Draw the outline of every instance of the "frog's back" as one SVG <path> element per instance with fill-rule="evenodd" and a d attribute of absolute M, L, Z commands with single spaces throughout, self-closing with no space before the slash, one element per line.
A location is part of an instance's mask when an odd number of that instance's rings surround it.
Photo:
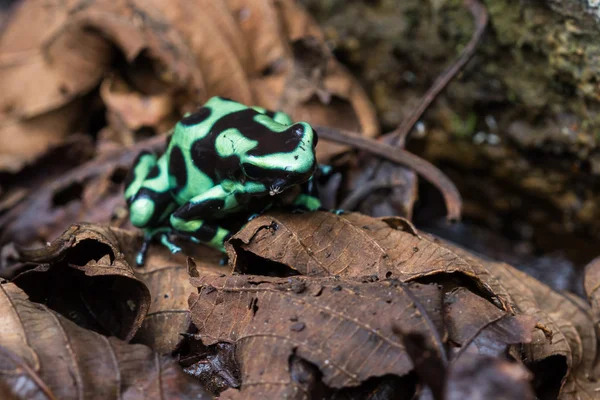
<path fill-rule="evenodd" d="M 224 178 L 220 172 L 237 166 L 230 161 L 228 167 L 227 160 L 222 159 L 217 153 L 215 147 L 215 138 L 218 133 L 214 129 L 216 124 L 228 115 L 248 108 L 242 104 L 226 99 L 218 97 L 213 97 L 202 107 L 192 114 L 185 117 L 177 123 L 165 154 L 169 159 L 169 173 L 174 181 L 172 184 L 174 196 L 178 204 L 183 204 L 193 197 L 208 190 L 220 182 Z"/>
<path fill-rule="evenodd" d="M 314 168 L 314 154 L 313 131 L 307 123 L 292 124 L 290 118 L 282 113 L 273 113 L 259 107 L 249 107 L 231 100 L 213 96 L 204 106 L 194 113 L 183 118 L 176 126 L 166 154 L 169 159 L 169 174 L 172 180 L 173 194 L 177 202 L 181 204 L 225 181 L 243 182 L 248 179 L 242 167 L 246 169 L 252 168 L 255 173 L 254 179 L 266 183 L 274 175 L 280 175 L 281 179 L 295 173 L 310 174 Z"/>

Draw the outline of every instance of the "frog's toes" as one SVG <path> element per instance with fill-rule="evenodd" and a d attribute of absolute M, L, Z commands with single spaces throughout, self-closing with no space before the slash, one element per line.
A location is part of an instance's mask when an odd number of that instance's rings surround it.
<path fill-rule="evenodd" d="M 321 176 L 325 176 L 325 177 L 329 175 L 333 172 L 333 167 L 329 165 L 319 164 L 318 166 L 318 170 Z"/>
<path fill-rule="evenodd" d="M 146 255 L 152 238 L 148 236 L 146 236 L 139 251 L 136 256 L 136 264 L 138 267 L 142 267 L 145 263 Z"/>
<path fill-rule="evenodd" d="M 181 252 L 182 250 L 179 246 L 175 245 L 169 238 L 167 234 L 162 234 L 160 238 L 161 243 L 170 250 L 171 253 L 174 254 Z"/>
<path fill-rule="evenodd" d="M 330 210 L 330 212 L 336 215 L 341 215 L 346 213 L 346 211 L 342 209 L 334 209 Z"/>
<path fill-rule="evenodd" d="M 195 237 L 190 235 L 189 237 L 188 235 L 188 240 L 189 240 L 194 243 L 199 244 L 197 243 L 201 243 L 201 241 L 199 239 Z"/>
<path fill-rule="evenodd" d="M 144 251 L 141 250 L 137 253 L 136 258 L 136 265 L 139 267 L 143 266 L 145 263 L 145 257 L 146 255 Z"/>
<path fill-rule="evenodd" d="M 247 220 L 249 222 L 253 220 L 254 219 L 255 219 L 261 215 L 260 213 L 255 213 L 251 215 L 250 215 Z"/>

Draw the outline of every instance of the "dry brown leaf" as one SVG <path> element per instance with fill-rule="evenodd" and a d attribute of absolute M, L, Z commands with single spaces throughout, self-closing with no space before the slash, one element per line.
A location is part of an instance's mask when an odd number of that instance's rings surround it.
<path fill-rule="evenodd" d="M 536 375 L 537 389 L 545 391 L 545 395 L 558 397 L 560 399 L 595 399 L 600 388 L 598 381 L 598 335 L 595 328 L 592 308 L 581 299 L 569 294 L 558 293 L 535 279 L 507 264 L 485 261 L 450 243 L 443 244 L 473 265 L 484 265 L 489 274 L 488 280 L 498 282 L 504 289 L 506 299 L 516 313 L 533 317 L 537 322 L 537 329 L 533 331 L 532 342 L 522 348 L 522 359 Z"/>
<path fill-rule="evenodd" d="M 408 221 L 398 217 L 378 219 L 355 213 L 344 213 L 340 215 L 327 212 L 316 212 L 305 214 L 288 214 L 278 213 L 266 214 L 251 221 L 231 239 L 227 247 L 228 253 L 235 270 L 239 272 L 252 272 L 245 263 L 244 253 L 252 253 L 269 260 L 286 265 L 304 275 L 317 276 L 338 275 L 345 278 L 354 278 L 375 275 L 381 279 L 394 277 L 405 281 L 438 273 L 461 273 L 477 281 L 477 272 L 466 261 L 437 243 L 420 235 Z"/>
<path fill-rule="evenodd" d="M 173 352 L 181 340 L 181 333 L 189 332 L 190 322 L 188 303 L 189 294 L 195 290 L 189 281 L 190 276 L 186 266 L 186 257 L 193 257 L 193 261 L 187 261 L 204 275 L 223 276 L 228 270 L 221 263 L 223 256 L 221 252 L 206 246 L 198 246 L 191 243 L 177 242 L 183 248 L 183 252 L 173 255 L 165 247 L 158 244 L 150 247 L 144 267 L 135 269 L 136 276 L 149 288 L 152 300 L 148 311 L 134 341 L 145 344 L 160 354 L 165 354 Z M 141 244 L 141 240 L 137 240 L 136 246 L 129 247 L 131 256 L 135 255 Z"/>
<path fill-rule="evenodd" d="M 227 247 L 235 271 L 261 273 L 260 258 L 272 261 L 305 275 L 316 276 L 337 275 L 344 278 L 356 278 L 361 276 L 396 277 L 403 281 L 418 279 L 443 279 L 444 274 L 460 274 L 468 278 L 496 307 L 481 299 L 481 303 L 488 311 L 468 310 L 474 314 L 484 314 L 490 319 L 489 310 L 499 307 L 497 312 L 517 314 L 504 322 L 505 327 L 514 324 L 522 329 L 536 322 L 536 329 L 532 332 L 531 343 L 522 346 L 522 359 L 535 371 L 539 389 L 545 388 L 566 400 L 574 397 L 593 398 L 599 387 L 597 383 L 597 340 L 595 310 L 576 297 L 557 293 L 534 279 L 508 265 L 485 261 L 458 247 L 417 231 L 405 220 L 398 218 L 377 219 L 357 214 L 347 213 L 337 216 L 333 214 L 321 212 L 301 215 L 268 214 L 255 219 L 233 237 Z M 463 320 L 457 327 L 472 329 L 487 322 Z M 587 286 L 590 293 L 595 293 L 596 284 L 592 283 L 595 269 L 590 268 Z M 509 340 L 505 343 L 528 341 L 526 337 Z M 480 338 L 479 346 L 485 345 L 485 335 Z M 470 301 L 470 307 L 477 306 Z"/>
<path fill-rule="evenodd" d="M 109 122 L 115 132 L 145 124 L 159 131 L 187 111 L 192 110 L 213 95 L 221 95 L 246 103 L 277 109 L 283 94 L 295 85 L 295 79 L 289 79 L 298 63 L 288 42 L 310 35 L 323 42 L 318 25 L 292 0 L 277 2 L 266 0 L 249 1 L 175 0 L 105 0 L 61 2 L 54 0 L 42 6 L 42 0 L 25 1 L 10 21 L 0 39 L 0 90 L 4 95 L 0 102 L 0 169 L 16 171 L 71 133 L 74 122 L 90 117 L 75 110 L 82 106 L 82 97 L 98 85 L 106 74 L 109 81 L 102 84 L 102 96 L 109 109 Z M 308 98 L 286 107 L 295 119 L 304 118 L 309 121 L 347 128 L 372 136 L 379 132 L 373 107 L 356 81 L 330 57 L 321 84 L 340 104 L 314 106 Z M 130 102 L 107 90 L 115 79 L 131 83 Z M 124 68 L 117 68 L 113 46 L 120 50 L 129 64 Z M 320 145 L 319 155 L 329 157 L 343 148 Z M 146 98 L 155 99 L 146 105 Z"/>
<path fill-rule="evenodd" d="M 73 123 L 82 108 L 80 102 L 71 102 L 78 96 L 95 86 L 106 68 L 112 51 L 109 43 L 95 33 L 84 30 L 82 26 L 75 23 L 67 23 L 69 17 L 67 11 L 55 0 L 45 7 L 41 6 L 41 2 L 31 1 L 22 3 L 15 11 L 0 37 L 0 91 L 3 95 L 0 100 L 0 170 L 16 171 L 52 146 L 58 144 L 71 131 Z"/>
<path fill-rule="evenodd" d="M 42 302 L 81 325 L 102 332 L 107 332 L 128 340 L 135 335 L 135 341 L 147 345 L 161 354 L 173 352 L 180 340 L 180 333 L 187 332 L 190 324 L 187 300 L 194 287 L 190 285 L 186 266 L 186 257 L 193 256 L 198 260 L 198 266 L 203 274 L 222 275 L 226 270 L 220 264 L 222 253 L 204 246 L 197 246 L 188 242 L 181 243 L 184 253 L 172 254 L 163 246 L 158 244 L 151 246 L 144 268 L 130 268 L 142 244 L 142 233 L 95 225 L 85 224 L 73 226 L 46 248 L 33 251 L 21 251 L 21 260 L 40 265 L 33 270 L 23 273 L 15 278 L 14 282 L 25 290 L 32 300 Z M 120 282 L 119 277 L 128 279 Z M 100 276 L 109 278 L 93 279 Z"/>
<path fill-rule="evenodd" d="M 130 132 L 149 126 L 156 127 L 159 132 L 166 132 L 176 121 L 172 120 L 173 100 L 168 92 L 146 95 L 135 90 L 120 78 L 116 77 L 110 78 L 103 80 L 100 90 L 100 95 L 107 109 L 109 124 L 115 129 L 116 127 L 123 126 L 124 134 L 130 133 L 129 140 L 122 140 L 121 142 L 129 146 L 133 144 L 134 139 Z M 118 121 L 111 120 L 116 118 Z"/>
<path fill-rule="evenodd" d="M 44 304 L 88 329 L 116 336 L 124 340 L 130 340 L 140 327 L 149 307 L 150 301 L 150 294 L 147 288 L 135 275 L 120 248 L 120 231 L 114 231 L 110 228 L 85 224 L 73 226 L 57 239 L 44 248 L 32 250 L 20 250 L 20 259 L 38 266 L 34 269 L 21 273 L 13 281 L 28 294 L 30 299 Z"/>
<path fill-rule="evenodd" d="M 3 396 L 16 399 L 72 399 L 76 398 L 107 399 L 210 399 L 201 386 L 185 375 L 172 360 L 159 356 L 143 345 L 133 345 L 86 330 L 40 304 L 30 302 L 24 292 L 12 284 L 2 284 L 0 288 L 0 324 L 3 333 L 0 337 L 0 386 Z"/>
<path fill-rule="evenodd" d="M 398 327 L 420 333 L 435 347 L 434 327 L 428 318 L 422 314 L 413 299 L 422 302 L 435 297 L 439 290 L 434 284 L 409 293 L 397 282 L 353 282 L 335 278 L 311 279 L 302 277 L 286 278 L 274 278 L 246 276 L 220 277 L 201 276 L 191 279 L 192 284 L 199 288 L 198 294 L 191 294 L 189 302 L 192 319 L 204 344 L 211 345 L 220 342 L 236 343 L 236 354 L 242 377 L 242 398 L 305 398 L 304 388 L 291 378 L 289 360 L 291 355 L 299 357 L 317 366 L 322 374 L 322 380 L 328 387 L 337 388 L 358 384 L 368 378 L 387 374 L 404 375 L 412 369 L 412 365 L 398 337 L 392 332 Z"/>
<path fill-rule="evenodd" d="M 123 149 L 93 160 L 56 178 L 46 182 L 36 190 L 32 190 L 26 199 L 0 217 L 0 244 L 11 242 L 24 246 L 43 245 L 47 242 L 53 240 L 68 228 L 73 222 L 82 220 L 87 222 L 110 223 L 119 226 L 124 225 L 127 215 L 121 185 L 131 164 L 142 149 L 154 151 L 164 147 L 164 137 L 157 137 L 127 149 Z"/>
<path fill-rule="evenodd" d="M 117 45 L 130 63 L 143 49 L 161 62 L 161 79 L 168 81 L 176 81 L 180 84 L 179 89 L 186 87 L 193 89 L 201 86 L 201 77 L 188 50 L 174 30 L 165 30 L 159 21 L 154 20 L 144 11 L 131 6 L 128 0 L 114 1 L 100 0 L 93 2 L 75 1 L 68 4 L 58 1 L 44 2 L 40 0 L 32 0 L 22 4 L 10 20 L 0 38 L 0 90 L 4 93 L 0 105 L 0 135 L 4 157 L 17 158 L 10 167 L 13 172 L 46 150 L 49 144 L 56 143 L 70 133 L 74 122 L 78 119 L 90 117 L 77 112 L 67 111 L 81 106 L 81 96 L 93 89 L 110 69 L 114 59 L 113 43 Z M 28 149 L 25 143 L 32 142 L 31 131 L 40 131 L 35 145 Z M 44 124 L 39 118 L 57 120 L 55 124 Z M 12 146 L 7 146 L 14 137 L 23 137 Z M 0 165 L 4 169 L 9 167 Z"/>
<path fill-rule="evenodd" d="M 458 347 L 461 352 L 471 351 L 486 355 L 499 357 L 506 353 L 508 345 L 530 343 L 532 339 L 532 333 L 537 322 L 533 317 L 523 315 L 513 316 L 499 309 L 486 300 L 463 287 L 446 294 L 444 301 L 444 313 L 449 342 Z"/>
<path fill-rule="evenodd" d="M 112 55 L 110 43 L 93 31 L 84 29 L 80 21 L 59 1 L 41 2 L 36 0 L 22 3 L 17 9 L 0 37 L 0 89 L 3 94 L 0 104 L 3 120 L 10 116 L 18 118 L 29 118 L 43 114 L 63 106 L 95 86 L 110 63 Z"/>

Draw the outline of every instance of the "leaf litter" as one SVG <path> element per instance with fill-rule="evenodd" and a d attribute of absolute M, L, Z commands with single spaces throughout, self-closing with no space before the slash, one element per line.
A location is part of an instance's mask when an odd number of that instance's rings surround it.
<path fill-rule="evenodd" d="M 229 267 L 219 252 L 182 242 L 183 254 L 172 255 L 160 246 L 151 246 L 144 268 L 133 267 L 143 237 L 129 225 L 120 185 L 132 161 L 142 148 L 158 153 L 164 145 L 164 133 L 183 115 L 216 94 L 286 112 L 315 124 L 323 139 L 318 146 L 319 162 L 356 163 L 351 147 L 407 167 L 403 169 L 376 160 L 373 169 L 389 174 L 374 181 L 375 187 L 394 190 L 394 198 L 378 212 L 410 217 L 416 200 L 416 173 L 432 182 L 444 196 L 449 219 L 460 219 L 461 195 L 441 171 L 403 149 L 372 140 L 379 132 L 374 109 L 360 85 L 332 55 L 317 24 L 293 1 L 202 0 L 190 1 L 58 1 L 25 0 L 6 17 L 0 40 L 0 166 L 3 178 L 0 195 L 0 241 L 3 245 L 0 272 L 7 280 L 1 284 L 0 387 L 16 398 L 209 398 L 215 394 L 225 399 L 280 398 L 486 398 L 505 391 L 509 398 L 593 399 L 597 391 L 598 262 L 588 265 L 585 284 L 589 303 L 571 294 L 558 293 L 507 264 L 492 262 L 416 229 L 409 220 L 401 217 L 374 218 L 358 213 L 265 214 L 247 223 L 227 245 Z M 485 26 L 486 12 L 477 1 L 465 2 L 477 22 L 472 42 L 398 131 L 402 142 L 420 115 L 472 53 Z M 54 162 L 64 157 L 66 148 L 82 152 L 67 165 Z M 356 207 L 371 194 L 364 188 L 346 203 Z M 93 132 L 95 149 L 75 132 Z M 100 122 L 90 109 L 106 113 Z"/>
<path fill-rule="evenodd" d="M 104 399 L 111 398 L 134 399 L 145 398 L 168 399 L 210 399 L 210 395 L 198 384 L 185 375 L 173 360 L 155 353 L 148 347 L 137 344 L 130 344 L 113 337 L 107 337 L 81 327 L 38 303 L 30 301 L 24 292 L 12 283 L 0 286 L 0 316 L 3 334 L 0 338 L 0 375 L 2 382 L 3 395 L 26 399 L 58 399 L 77 398 Z"/>

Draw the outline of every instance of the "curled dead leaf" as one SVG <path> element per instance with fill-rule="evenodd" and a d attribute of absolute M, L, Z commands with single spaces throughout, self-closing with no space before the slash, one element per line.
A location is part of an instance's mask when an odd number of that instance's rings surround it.
<path fill-rule="evenodd" d="M 536 394 L 541 397 L 550 396 L 561 399 L 569 399 L 573 398 L 594 399 L 598 388 L 598 335 L 595 328 L 593 313 L 595 309 L 580 298 L 568 293 L 559 293 L 526 274 L 507 264 L 485 261 L 451 243 L 444 243 L 453 251 L 474 266 L 484 266 L 488 274 L 487 280 L 495 292 L 509 303 L 515 314 L 532 317 L 537 322 L 536 328 L 532 333 L 532 341 L 521 349 L 522 358 L 529 369 L 533 371 Z"/>
<path fill-rule="evenodd" d="M 44 7 L 41 0 L 31 0 L 22 4 L 6 26 L 0 38 L 0 90 L 4 95 L 0 101 L 0 170 L 16 171 L 71 133 L 75 123 L 90 117 L 77 111 L 84 105 L 82 96 L 87 95 L 104 79 L 100 93 L 109 111 L 108 120 L 112 130 L 135 129 L 142 124 L 159 132 L 187 111 L 191 111 L 212 96 L 221 95 L 249 104 L 256 104 L 279 110 L 284 93 L 293 92 L 298 80 L 298 66 L 302 60 L 295 56 L 289 42 L 311 36 L 323 46 L 324 41 L 317 25 L 294 1 L 229 1 L 99 0 L 62 3 L 54 1 Z M 373 107 L 355 79 L 328 55 L 322 60 L 328 67 L 318 77 L 318 86 L 339 101 L 330 105 L 315 105 L 308 95 L 287 104 L 285 108 L 295 118 L 360 131 L 369 136 L 377 135 L 378 128 Z M 114 82 L 128 82 L 128 96 L 110 90 Z M 343 149 L 338 146 L 329 151 L 322 145 L 319 151 L 326 158 Z M 116 47 L 125 60 L 122 64 Z M 131 138 L 121 141 L 126 145 Z"/>
<path fill-rule="evenodd" d="M 411 225 L 396 223 L 396 219 L 378 219 L 355 213 L 344 213 L 340 215 L 327 212 L 316 212 L 305 214 L 288 214 L 278 213 L 266 214 L 251 221 L 231 239 L 227 245 L 228 254 L 236 272 L 256 272 L 246 260 L 249 253 L 285 265 L 303 275 L 318 276 L 337 275 L 346 278 L 356 278 L 375 275 L 381 279 L 394 277 L 405 281 L 440 273 L 461 273 L 477 282 L 477 272 L 465 261 L 451 251 L 430 239 L 418 235 Z M 409 226 L 407 233 L 402 226 Z"/>
<path fill-rule="evenodd" d="M 223 253 L 206 246 L 199 246 L 183 241 L 179 244 L 184 252 L 173 255 L 163 246 L 157 244 L 150 247 L 144 267 L 135 269 L 135 274 L 148 288 L 152 299 L 147 313 L 134 341 L 145 344 L 160 354 L 168 354 L 173 352 L 178 346 L 182 339 L 181 334 L 189 331 L 191 321 L 189 316 L 188 301 L 189 294 L 194 291 L 194 287 L 190 284 L 187 264 L 193 262 L 197 271 L 201 271 L 204 276 L 223 276 L 227 270 L 222 264 Z M 140 247 L 141 241 L 137 240 L 135 246 L 126 249 L 133 259 Z"/>
<path fill-rule="evenodd" d="M 24 200 L 0 217 L 0 243 L 4 244 L 10 241 L 22 246 L 42 245 L 56 238 L 75 221 L 83 220 L 89 222 L 110 223 L 121 227 L 126 221 L 127 216 L 121 185 L 131 164 L 140 151 L 144 149 L 155 151 L 164 146 L 165 137 L 155 137 L 127 149 L 122 149 L 93 160 L 67 172 L 57 178 L 45 182 L 36 190 L 32 190 Z"/>
<path fill-rule="evenodd" d="M 393 333 L 394 325 L 422 333 L 435 349 L 434 326 L 416 307 L 415 300 L 422 303 L 435 298 L 440 289 L 434 285 L 424 286 L 409 295 L 403 286 L 390 282 L 358 283 L 335 278 L 310 279 L 302 277 L 286 278 L 272 278 L 247 276 L 219 277 L 201 276 L 190 280 L 198 289 L 198 294 L 191 294 L 189 301 L 192 319 L 204 344 L 211 345 L 220 342 L 236 343 L 236 359 L 241 367 L 242 392 L 246 398 L 301 398 L 302 388 L 290 375 L 289 357 L 295 355 L 317 366 L 322 376 L 322 382 L 333 389 L 361 383 L 369 378 L 389 374 L 403 376 L 413 368 L 399 338 Z M 430 300 L 430 311 L 437 306 Z"/>
<path fill-rule="evenodd" d="M 147 94 L 141 93 L 135 90 L 124 81 L 117 77 L 108 77 L 102 83 L 100 87 L 100 95 L 107 109 L 109 122 L 114 130 L 121 125 L 126 136 L 129 132 L 128 140 L 122 139 L 122 143 L 129 146 L 133 144 L 134 139 L 130 134 L 134 131 L 138 130 L 144 127 L 155 127 L 158 132 L 165 132 L 175 124 L 172 113 L 174 107 L 172 98 L 170 92 L 165 92 L 154 94 Z M 113 122 L 112 119 L 119 119 Z"/>
<path fill-rule="evenodd" d="M 19 250 L 21 260 L 36 267 L 17 276 L 13 281 L 27 293 L 32 300 L 44 304 L 87 328 L 128 340 L 132 338 L 140 327 L 149 307 L 150 294 L 146 286 L 137 279 L 120 249 L 118 233 L 108 228 L 91 225 L 82 224 L 73 226 L 60 237 L 44 248 L 31 250 Z"/>
<path fill-rule="evenodd" d="M 3 396 L 16 399 L 71 399 L 84 397 L 92 399 L 118 398 L 127 399 L 209 399 L 210 397 L 201 386 L 186 376 L 172 360 L 166 357 L 161 357 L 143 345 L 133 345 L 86 330 L 40 304 L 29 301 L 25 293 L 13 284 L 2 284 L 0 288 L 0 324 L 3 328 L 3 333 L 0 337 L 0 386 Z"/>
<path fill-rule="evenodd" d="M 300 215 L 267 214 L 253 220 L 232 238 L 227 247 L 235 271 L 260 274 L 273 269 L 273 263 L 289 273 L 313 276 L 339 276 L 346 279 L 355 279 L 366 276 L 395 277 L 403 281 L 420 280 L 442 282 L 451 276 L 468 278 L 459 282 L 471 289 L 476 288 L 483 297 L 476 301 L 469 301 L 469 308 L 457 307 L 460 317 L 450 324 L 453 340 L 464 345 L 470 343 L 481 351 L 495 354 L 506 351 L 507 345 L 518 342 L 520 350 L 509 347 L 512 356 L 522 359 L 535 373 L 536 390 L 562 398 L 569 398 L 575 394 L 592 398 L 598 387 L 596 381 L 598 374 L 595 297 L 594 264 L 589 267 L 586 283 L 592 307 L 573 295 L 556 293 L 538 281 L 508 265 L 484 260 L 457 246 L 415 230 L 410 225 L 349 213 L 337 216 L 331 213 L 320 212 Z M 510 330 L 513 336 L 505 334 L 504 330 Z M 459 290 L 455 295 L 467 292 Z"/>
<path fill-rule="evenodd" d="M 135 336 L 135 341 L 147 345 L 161 354 L 171 353 L 180 341 L 180 333 L 187 331 L 190 325 L 187 299 L 194 288 L 190 285 L 183 254 L 174 255 L 158 244 L 151 246 L 145 267 L 132 269 L 143 239 L 141 233 L 91 224 L 74 225 L 46 247 L 38 250 L 19 250 L 21 261 L 38 266 L 16 277 L 13 282 L 23 288 L 32 300 L 41 302 L 85 327 L 128 340 Z M 182 243 L 185 253 L 196 257 L 203 274 L 221 275 L 224 271 L 220 263 L 222 256 L 220 252 L 206 247 Z"/>

